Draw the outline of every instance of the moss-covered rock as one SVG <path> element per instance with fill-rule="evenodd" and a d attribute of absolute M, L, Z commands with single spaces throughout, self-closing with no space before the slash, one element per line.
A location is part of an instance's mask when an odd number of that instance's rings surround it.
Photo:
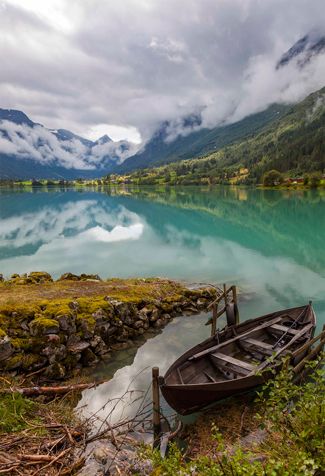
<path fill-rule="evenodd" d="M 92 350 L 88 348 L 84 351 L 82 353 L 80 361 L 83 366 L 86 367 L 92 366 L 97 364 L 99 361 L 99 360 L 96 356 L 92 351 Z"/>
<path fill-rule="evenodd" d="M 41 354 L 42 355 L 46 356 L 48 359 L 50 364 L 64 360 L 67 356 L 68 352 L 65 346 L 62 344 L 57 347 L 50 344 L 46 346 L 46 347 L 42 349 Z"/>
<path fill-rule="evenodd" d="M 58 281 L 80 281 L 80 276 L 76 275 L 73 274 L 68 272 L 69 273 L 64 273 L 61 277 L 56 280 Z"/>
<path fill-rule="evenodd" d="M 92 317 L 85 314 L 81 314 L 83 315 L 78 315 L 77 320 L 76 318 L 78 332 L 83 339 L 89 339 L 93 337 L 95 329 L 96 323 L 94 319 Z"/>
<path fill-rule="evenodd" d="M 163 302 L 165 303 L 161 303 L 160 306 L 161 311 L 165 313 L 172 313 L 174 308 L 173 307 L 170 303 L 169 303 Z"/>
<path fill-rule="evenodd" d="M 62 363 L 66 369 L 71 370 L 72 370 L 80 359 L 81 357 L 81 353 L 79 352 L 80 353 L 76 352 L 78 353 L 70 354 L 62 361 Z"/>
<path fill-rule="evenodd" d="M 11 371 L 21 367 L 23 360 L 23 354 L 16 354 L 2 362 L 1 361 L 0 366 L 1 370 L 6 371 Z"/>
<path fill-rule="evenodd" d="M 47 357 L 36 354 L 29 353 L 24 356 L 24 357 L 22 365 L 22 368 L 24 371 L 31 372 L 39 370 L 47 364 Z"/>
<path fill-rule="evenodd" d="M 102 281 L 102 280 L 98 275 L 94 275 L 92 274 L 88 275 L 83 273 L 83 274 L 80 275 L 80 280 L 85 281 Z"/>
<path fill-rule="evenodd" d="M 4 333 L 1 338 L 0 341 L 0 361 L 8 358 L 13 354 L 15 350 L 9 337 Z"/>
<path fill-rule="evenodd" d="M 51 334 L 57 334 L 59 331 L 59 325 L 57 321 L 52 319 L 48 319 L 40 317 L 41 318 L 34 319 L 29 325 L 31 335 L 34 336 L 38 337 Z"/>
<path fill-rule="evenodd" d="M 32 278 L 33 279 L 37 282 L 40 283 L 53 282 L 53 280 L 50 274 L 46 272 L 42 271 L 40 272 L 36 271 L 38 272 L 31 272 L 28 276 L 28 278 Z"/>
<path fill-rule="evenodd" d="M 52 380 L 60 380 L 64 379 L 65 375 L 65 367 L 60 363 L 53 363 L 52 365 L 48 366 L 44 373 L 45 378 Z"/>

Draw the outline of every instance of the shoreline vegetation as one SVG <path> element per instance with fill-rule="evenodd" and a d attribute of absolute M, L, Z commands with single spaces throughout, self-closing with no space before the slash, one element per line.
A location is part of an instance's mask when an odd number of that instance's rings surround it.
<path fill-rule="evenodd" d="M 97 275 L 75 275 L 67 273 L 54 282 L 49 274 L 44 272 L 34 272 L 27 275 L 14 275 L 6 281 L 2 276 L 0 285 L 1 323 L 0 423 L 2 438 L 0 446 L 0 474 L 67 475 L 93 476 L 99 474 L 114 474 L 146 476 L 240 476 L 301 476 L 308 475 L 321 476 L 325 474 L 325 408 L 324 404 L 325 388 L 323 354 L 310 364 L 312 373 L 301 385 L 294 385 L 289 375 L 290 368 L 283 364 L 283 370 L 275 380 L 267 383 L 259 393 L 240 396 L 211 406 L 192 423 L 187 424 L 177 440 L 186 450 L 180 450 L 178 444 L 173 443 L 166 458 L 161 458 L 159 453 L 133 439 L 129 433 L 123 435 L 108 423 L 94 432 L 99 416 L 93 415 L 87 419 L 74 411 L 80 395 L 80 390 L 89 379 L 76 364 L 85 361 L 85 354 L 90 352 L 97 359 L 132 344 L 137 335 L 125 333 L 130 329 L 137 330 L 166 325 L 173 316 L 192 313 L 204 308 L 216 298 L 217 290 L 207 287 L 194 291 L 166 278 L 101 280 Z M 27 397 L 21 392 L 22 388 L 39 386 L 44 378 L 55 389 L 63 378 L 69 378 L 63 385 L 75 386 L 63 397 L 42 395 L 40 387 L 38 397 Z M 69 372 L 67 363 L 68 355 L 77 361 Z M 45 374 L 51 366 L 60 371 L 50 377 Z M 72 338 L 70 347 L 84 345 L 83 349 L 68 350 L 67 341 Z M 36 353 L 43 363 L 25 358 Z M 85 366 L 96 365 L 92 357 Z M 108 330 L 116 327 L 110 336 Z"/>
<path fill-rule="evenodd" d="M 47 272 L 34 272 L 20 276 L 16 274 L 6 281 L 0 274 L 0 305 L 0 370 L 14 374 L 36 372 L 42 370 L 43 379 L 63 380 L 85 368 L 96 366 L 101 361 L 109 361 L 114 353 L 134 346 L 134 341 L 152 328 L 157 329 L 164 327 L 173 317 L 186 313 L 196 313 L 205 308 L 216 298 L 217 292 L 213 287 L 191 290 L 167 278 L 136 279 L 111 279 L 104 281 L 97 275 L 75 275 L 67 272 L 54 282 Z"/>
<path fill-rule="evenodd" d="M 16 188 L 20 189 L 29 188 L 41 188 L 52 189 L 65 187 L 72 188 L 101 187 L 110 187 L 140 186 L 175 186 L 220 185 L 253 186 L 265 189 L 325 189 L 325 173 L 315 171 L 298 176 L 296 171 L 288 171 L 285 175 L 275 170 L 270 170 L 263 175 L 260 181 L 250 179 L 247 169 L 238 168 L 229 170 L 223 169 L 216 172 L 209 170 L 209 166 L 204 163 L 198 166 L 202 168 L 197 172 L 189 167 L 179 165 L 174 169 L 167 172 L 163 169 L 147 169 L 138 171 L 122 176 L 108 174 L 99 179 L 87 180 L 79 178 L 74 181 L 48 179 L 38 180 L 32 179 L 28 181 L 21 179 L 0 179 L 0 188 Z"/>

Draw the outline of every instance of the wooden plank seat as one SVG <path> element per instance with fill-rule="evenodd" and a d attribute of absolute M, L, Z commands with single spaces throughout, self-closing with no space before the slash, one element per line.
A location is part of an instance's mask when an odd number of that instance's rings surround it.
<path fill-rule="evenodd" d="M 211 359 L 215 365 L 221 368 L 226 371 L 242 375 L 246 375 L 256 369 L 257 367 L 249 363 L 219 352 L 211 353 Z"/>
<path fill-rule="evenodd" d="M 251 338 L 243 338 L 245 339 L 240 339 L 239 343 L 245 343 L 250 344 L 255 347 L 258 347 L 262 349 L 268 350 L 272 350 L 273 347 L 272 344 L 264 343 L 266 342 L 261 341 Z"/>
<path fill-rule="evenodd" d="M 301 331 L 299 330 L 293 329 L 289 329 L 288 327 L 280 325 L 281 324 L 274 324 L 267 328 L 268 329 L 276 331 L 280 331 L 284 333 L 287 332 L 287 334 L 295 335 L 299 333 Z"/>

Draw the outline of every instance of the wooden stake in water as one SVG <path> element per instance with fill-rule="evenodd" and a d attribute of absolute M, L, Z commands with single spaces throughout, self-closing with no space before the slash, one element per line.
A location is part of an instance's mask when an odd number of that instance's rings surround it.
<path fill-rule="evenodd" d="M 160 422 L 160 407 L 159 388 L 158 384 L 159 368 L 157 367 L 153 367 L 152 370 L 152 388 L 153 410 L 153 424 L 154 430 L 159 430 Z"/>

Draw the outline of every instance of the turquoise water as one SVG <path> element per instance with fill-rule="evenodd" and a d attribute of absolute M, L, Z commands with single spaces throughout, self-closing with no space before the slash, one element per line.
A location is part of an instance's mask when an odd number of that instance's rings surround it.
<path fill-rule="evenodd" d="M 127 278 L 135 275 L 139 277 L 165 276 L 188 282 L 203 282 L 236 284 L 249 300 L 240 299 L 239 306 L 241 320 L 284 308 L 306 304 L 312 297 L 319 331 L 325 321 L 325 196 L 324 191 L 279 191 L 229 187 L 148 188 L 140 189 L 108 190 L 100 189 L 16 191 L 0 190 L 0 271 L 4 276 L 33 271 L 47 271 L 55 279 L 65 272 L 98 274 L 104 279 L 115 277 Z M 136 374 L 147 366 L 158 364 L 163 373 L 174 359 L 187 348 L 209 335 L 209 328 L 205 327 L 206 315 L 202 313 L 196 316 L 185 316 L 174 319 L 162 332 L 148 335 L 149 340 L 143 340 L 97 371 L 99 376 L 114 379 L 93 392 L 85 392 L 83 398 L 93 409 L 98 408 L 108 396 L 119 395 Z M 150 368 L 137 378 L 135 386 L 144 389 L 150 379 Z"/>

